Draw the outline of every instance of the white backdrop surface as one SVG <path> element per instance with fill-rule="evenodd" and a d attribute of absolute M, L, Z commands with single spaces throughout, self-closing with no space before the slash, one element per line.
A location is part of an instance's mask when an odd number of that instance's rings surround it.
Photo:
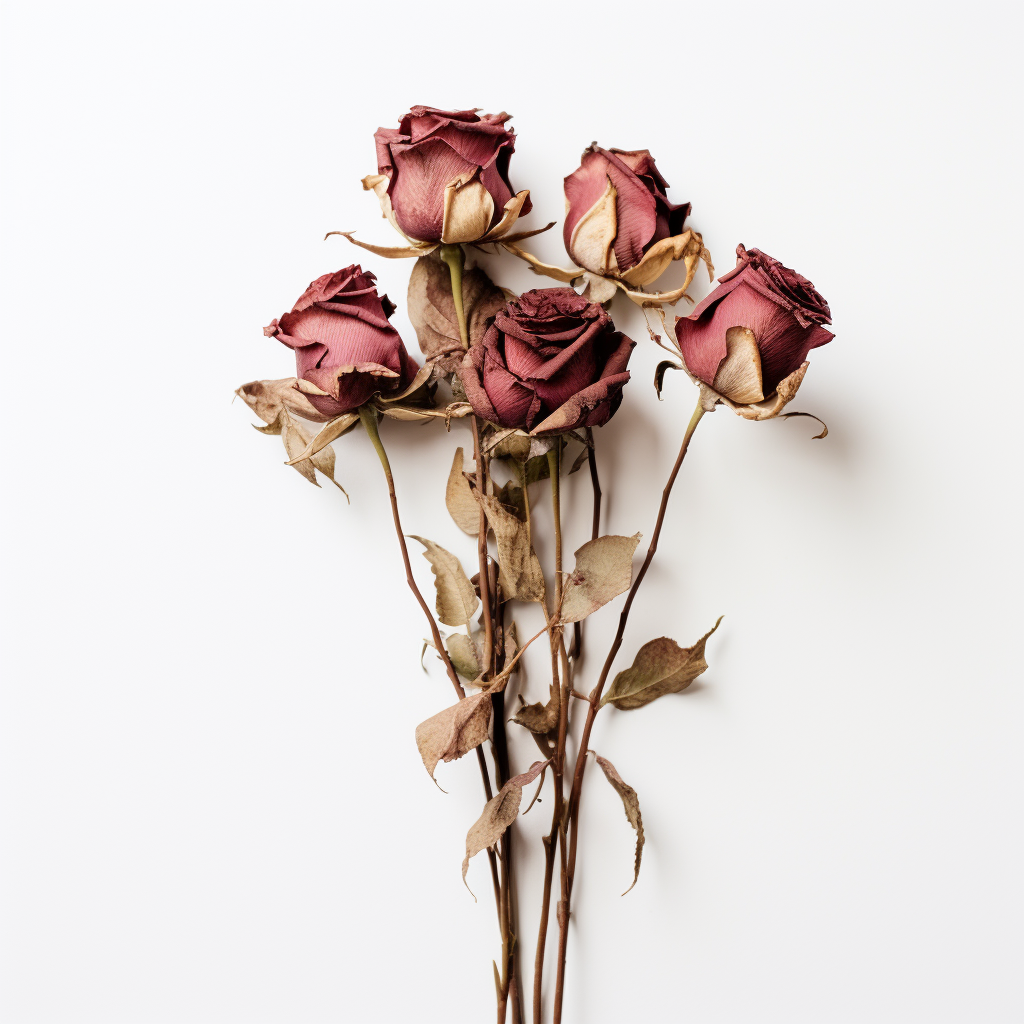
<path fill-rule="evenodd" d="M 444 795 L 426 778 L 413 741 L 414 725 L 451 701 L 442 672 L 417 666 L 424 623 L 404 584 L 378 463 L 361 431 L 337 442 L 338 476 L 353 498 L 303 482 L 231 391 L 242 382 L 292 373 L 291 353 L 261 333 L 316 276 L 361 259 L 400 307 L 394 322 L 415 351 L 404 302 L 409 263 L 372 258 L 324 232 L 344 228 L 386 245 L 395 240 L 358 178 L 375 170 L 372 134 L 415 103 L 512 111 L 519 139 L 511 179 L 534 196 L 533 226 L 562 216 L 561 182 L 587 144 L 650 149 L 724 272 L 738 241 L 764 250 L 813 279 L 832 307 L 837 340 L 817 352 L 796 406 L 828 421 L 824 442 L 805 419 L 751 425 L 721 409 L 700 424 L 680 480 L 658 557 L 636 604 L 618 666 L 655 635 L 690 643 L 724 613 L 700 685 L 635 713 L 602 713 L 592 741 L 638 790 L 648 838 L 639 885 L 626 897 L 634 842 L 617 797 L 598 776 L 588 779 L 567 986 L 569 1023 L 994 1024 L 1022 1020 L 1020 557 L 1019 110 L 1012 110 L 1021 23 L 1004 4 L 644 4 L 358 5 L 354 4 L 5 4 L 3 40 L 3 291 L 5 322 L 4 678 L 0 703 L 0 1016 L 8 1024 L 279 1024 L 491 1020 L 494 908 L 467 895 L 458 873 L 467 829 L 479 812 L 480 782 L 472 760 L 440 767 Z M 622 410 L 598 435 L 607 531 L 650 535 L 659 494 L 696 396 L 683 375 L 670 375 L 662 404 L 650 384 L 658 357 L 638 312 L 617 298 L 612 315 L 638 343 Z M 442 505 L 451 452 L 469 433 L 384 424 L 408 530 L 473 556 Z M 523 934 L 532 957 L 546 801 L 520 822 Z M 567 550 L 590 536 L 586 473 L 566 485 Z M 584 679 L 593 682 L 619 602 L 594 617 Z M 516 291 L 544 284 L 510 258 L 484 258 L 491 273 Z M 559 228 L 534 242 L 542 258 L 564 262 Z M 528 699 L 545 693 L 542 659 L 526 667 Z M 512 761 L 522 771 L 534 757 L 533 742 L 516 734 Z M 486 859 L 478 857 L 468 881 L 486 894 Z"/>

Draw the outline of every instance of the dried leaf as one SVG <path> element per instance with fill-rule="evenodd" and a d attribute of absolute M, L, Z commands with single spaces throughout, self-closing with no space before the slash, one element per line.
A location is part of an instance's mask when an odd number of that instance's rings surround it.
<path fill-rule="evenodd" d="M 561 612 L 561 622 L 580 621 L 629 588 L 632 576 L 632 556 L 642 535 L 638 533 L 631 537 L 607 535 L 588 542 L 575 552 L 576 565 L 565 586 Z"/>
<path fill-rule="evenodd" d="M 437 765 L 440 761 L 448 762 L 462 757 L 487 739 L 491 710 L 491 701 L 489 693 L 480 693 L 466 698 L 426 720 L 416 728 L 416 742 L 425 767 L 432 779 Z"/>
<path fill-rule="evenodd" d="M 689 648 L 681 648 L 673 640 L 663 637 L 647 643 L 638 652 L 632 666 L 617 675 L 601 701 L 602 706 L 609 703 L 622 710 L 641 707 L 665 694 L 681 692 L 708 667 L 705 657 L 705 645 L 707 640 L 717 629 L 722 619 L 720 616 L 714 627 Z"/>
<path fill-rule="evenodd" d="M 480 818 L 470 829 L 467 835 L 466 854 L 463 864 L 462 873 L 464 884 L 470 859 L 481 851 L 496 844 L 508 827 L 516 818 L 521 803 L 523 787 L 531 783 L 550 762 L 549 760 L 534 762 L 527 772 L 510 778 L 501 789 L 486 805 Z"/>
<path fill-rule="evenodd" d="M 469 636 L 462 634 L 451 634 L 444 642 L 453 666 L 458 674 L 469 680 L 477 679 L 481 675 L 480 660 L 480 654 L 476 644 Z"/>
<path fill-rule="evenodd" d="M 456 524 L 462 531 L 472 536 L 478 535 L 480 522 L 480 508 L 473 495 L 470 485 L 463 472 L 464 454 L 460 446 L 455 453 L 446 488 L 446 503 L 448 510 Z"/>
<path fill-rule="evenodd" d="M 347 491 L 334 479 L 335 461 L 333 450 L 328 447 L 309 458 L 301 458 L 310 443 L 309 434 L 291 417 L 286 408 L 281 407 L 274 421 L 266 426 L 253 426 L 263 434 L 281 435 L 289 461 L 285 464 L 292 466 L 305 478 L 319 488 L 314 469 L 326 475 L 348 498 Z"/>
<path fill-rule="evenodd" d="M 793 417 L 805 417 L 813 419 L 821 425 L 822 430 L 819 434 L 813 435 L 813 439 L 825 439 L 828 435 L 828 429 L 826 424 L 820 418 L 813 414 L 802 412 L 791 412 L 781 414 L 779 418 L 786 419 Z"/>
<path fill-rule="evenodd" d="M 545 592 L 543 573 L 538 559 L 531 545 L 529 527 L 503 506 L 497 497 L 475 494 L 476 498 L 484 507 L 490 527 L 494 533 L 498 549 L 498 561 L 500 569 L 499 581 L 506 598 L 524 601 L 543 601 Z"/>
<path fill-rule="evenodd" d="M 294 462 L 304 458 L 311 458 L 323 450 L 335 440 L 352 430 L 359 419 L 359 412 L 349 412 L 336 417 L 323 426 Z"/>
<path fill-rule="evenodd" d="M 558 688 L 553 684 L 550 689 L 549 701 L 545 704 L 539 703 L 525 704 L 516 713 L 512 720 L 535 735 L 548 735 L 558 728 L 560 705 Z"/>
<path fill-rule="evenodd" d="M 495 459 L 512 460 L 522 463 L 528 460 L 532 440 L 528 434 L 515 428 L 507 428 L 495 432 L 483 446 L 483 451 Z"/>
<path fill-rule="evenodd" d="M 526 462 L 524 474 L 525 479 L 524 482 L 527 485 L 550 477 L 550 463 L 546 455 L 532 457 Z"/>
<path fill-rule="evenodd" d="M 633 883 L 622 895 L 626 894 L 635 886 L 639 873 L 643 848 L 645 839 L 637 792 L 623 780 L 612 763 L 595 752 L 595 758 L 609 782 L 619 795 L 623 803 L 627 819 L 637 834 Z"/>
<path fill-rule="evenodd" d="M 461 352 L 463 347 L 452 294 L 450 270 L 438 257 L 423 257 L 417 260 L 410 278 L 408 294 L 408 315 L 416 331 L 421 349 L 428 359 L 451 352 Z M 506 300 L 502 290 L 493 284 L 483 269 L 475 268 L 462 273 L 463 306 L 471 345 L 482 339 L 488 320 L 505 307 Z"/>
<path fill-rule="evenodd" d="M 501 504 L 516 516 L 522 522 L 526 523 L 526 501 L 523 488 L 510 480 L 498 490 L 495 495 Z"/>
<path fill-rule="evenodd" d="M 413 535 L 409 535 L 427 548 L 423 555 L 431 565 L 435 577 L 436 599 L 436 611 L 440 621 L 447 626 L 461 626 L 469 622 L 479 603 L 478 598 L 459 560 L 452 554 L 431 540 Z"/>
<path fill-rule="evenodd" d="M 249 408 L 266 423 L 273 424 L 282 408 L 305 419 L 315 422 L 325 422 L 331 418 L 317 410 L 305 395 L 296 389 L 297 377 L 277 380 L 251 381 L 237 389 L 235 394 L 242 398 Z"/>
<path fill-rule="evenodd" d="M 666 372 L 671 369 L 679 370 L 684 368 L 677 363 L 670 360 L 661 361 L 657 366 L 655 376 L 654 383 L 659 401 L 662 400 L 662 392 L 664 384 L 664 377 Z"/>

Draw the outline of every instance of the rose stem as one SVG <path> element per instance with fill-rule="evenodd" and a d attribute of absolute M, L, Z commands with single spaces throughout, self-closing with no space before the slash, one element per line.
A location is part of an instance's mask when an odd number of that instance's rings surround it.
<path fill-rule="evenodd" d="M 679 473 L 693 433 L 705 410 L 699 400 L 686 430 L 678 455 L 663 492 L 655 528 L 646 557 L 631 587 L 620 616 L 616 634 L 597 683 L 589 698 L 589 706 L 578 753 L 569 801 L 571 835 L 567 876 L 568 888 L 566 911 L 566 925 L 568 916 L 568 904 L 574 876 L 577 846 L 579 809 L 588 744 L 594 720 L 599 709 L 601 696 L 612 664 L 620 648 L 632 603 L 656 552 L 672 488 Z M 554 1024 L 560 1024 L 564 983 L 565 943 L 560 934 L 559 975 L 556 982 Z"/>
<path fill-rule="evenodd" d="M 512 831 L 510 826 L 499 844 L 502 865 L 500 911 L 500 923 L 503 953 L 501 995 L 497 1010 L 499 1024 L 505 1021 L 514 950 L 512 940 L 515 918 L 510 882 L 511 875 Z M 490 674 L 494 655 L 493 630 L 487 546 L 487 520 L 482 505 L 478 535 L 479 581 L 485 639 L 483 665 L 485 676 Z M 465 258 L 462 245 L 445 245 L 440 247 L 440 258 L 448 266 L 451 280 L 453 301 L 462 344 L 465 349 L 469 349 L 469 338 L 462 293 L 462 274 Z M 494 754 L 498 787 L 510 778 L 510 773 L 504 717 L 504 692 L 492 695 L 492 721 L 494 725 Z M 478 419 L 474 414 L 472 421 L 478 492 L 484 496 L 486 470 Z"/>
<path fill-rule="evenodd" d="M 602 494 L 598 474 L 594 441 L 593 428 L 587 426 L 586 433 L 588 444 L 588 458 L 593 494 L 592 540 L 596 540 L 599 536 L 600 530 L 601 506 Z M 574 625 L 574 633 L 573 640 L 570 650 L 570 656 L 578 660 L 582 652 L 582 623 L 577 621 Z"/>
<path fill-rule="evenodd" d="M 376 410 L 372 406 L 364 405 L 359 408 L 360 418 L 380 460 L 387 481 L 394 522 L 406 572 L 407 582 L 427 618 L 435 648 L 445 666 L 446 670 L 460 700 L 466 697 L 465 691 L 451 662 L 434 618 L 413 576 L 409 555 L 400 519 L 393 477 L 389 461 L 379 435 Z M 476 751 L 487 802 L 492 798 L 491 784 L 482 745 L 477 745 Z M 488 850 L 498 911 L 500 915 L 499 885 L 496 859 L 493 851 Z"/>

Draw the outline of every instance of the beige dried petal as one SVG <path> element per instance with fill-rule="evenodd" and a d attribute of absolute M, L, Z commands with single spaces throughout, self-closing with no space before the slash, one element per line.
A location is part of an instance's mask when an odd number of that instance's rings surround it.
<path fill-rule="evenodd" d="M 621 710 L 639 708 L 666 694 L 681 692 L 708 667 L 705 657 L 705 645 L 707 640 L 717 629 L 721 621 L 721 616 L 713 628 L 689 648 L 682 648 L 671 639 L 664 637 L 648 642 L 639 650 L 631 667 L 618 673 L 602 699 L 601 704 L 611 703 Z"/>
<path fill-rule="evenodd" d="M 491 699 L 487 692 L 467 697 L 417 726 L 415 734 L 418 749 L 428 774 L 433 778 L 437 764 L 442 761 L 446 763 L 461 757 L 478 746 L 487 739 L 491 712 Z"/>
<path fill-rule="evenodd" d="M 486 187 L 478 180 L 467 180 L 463 175 L 446 184 L 444 192 L 442 230 L 442 241 L 447 244 L 457 244 L 480 240 L 487 232 L 494 213 L 494 201 Z"/>
<path fill-rule="evenodd" d="M 469 622 L 477 608 L 479 600 L 459 560 L 452 554 L 431 540 L 413 535 L 408 536 L 425 546 L 424 556 L 431 565 L 435 577 L 436 599 L 436 611 L 440 621 L 447 626 L 461 626 Z"/>
<path fill-rule="evenodd" d="M 546 276 L 565 283 L 571 283 L 583 276 L 584 272 L 581 268 L 566 269 L 544 263 L 531 254 L 515 245 L 509 239 L 499 242 L 507 251 L 528 263 L 533 271 L 539 275 Z"/>
<path fill-rule="evenodd" d="M 614 280 L 588 272 L 583 276 L 586 283 L 583 294 L 589 301 L 597 303 L 605 303 L 611 300 L 615 295 L 619 286 Z"/>
<path fill-rule="evenodd" d="M 623 780 L 615 767 L 611 762 L 595 752 L 596 761 L 604 773 L 606 778 L 619 795 L 622 801 L 627 819 L 637 834 L 635 855 L 633 884 L 621 895 L 628 893 L 635 885 L 638 878 L 645 839 L 637 792 Z"/>
<path fill-rule="evenodd" d="M 667 292 L 648 292 L 643 290 L 639 280 L 642 276 L 651 282 L 655 277 L 647 277 L 648 269 L 637 271 L 644 266 L 644 261 L 624 274 L 618 283 L 632 301 L 641 306 L 660 306 L 664 304 L 672 304 L 685 297 L 689 303 L 693 301 L 686 293 L 694 277 L 698 263 L 703 260 L 708 267 L 709 275 L 714 274 L 709 251 L 704 247 L 701 235 L 693 231 L 688 231 L 674 238 L 687 239 L 680 256 L 674 258 L 683 260 L 686 271 L 686 277 L 682 286 Z M 657 244 L 645 255 L 645 259 L 657 248 Z"/>
<path fill-rule="evenodd" d="M 258 417 L 268 424 L 275 422 L 282 407 L 305 419 L 315 422 L 325 422 L 331 418 L 317 410 L 297 387 L 297 379 L 293 377 L 287 379 L 254 381 L 244 384 L 235 392 Z"/>
<path fill-rule="evenodd" d="M 489 526 L 494 533 L 498 549 L 499 581 L 506 598 L 529 602 L 543 602 L 545 593 L 544 577 L 540 564 L 531 544 L 529 527 L 503 506 L 497 497 L 480 495 L 474 492 L 475 499 L 483 505 Z"/>
<path fill-rule="evenodd" d="M 455 453 L 446 488 L 446 506 L 455 523 L 464 532 L 472 536 L 478 536 L 480 521 L 480 508 L 475 499 L 470 485 L 463 472 L 464 451 L 460 446 Z"/>
<path fill-rule="evenodd" d="M 761 360 L 754 332 L 744 327 L 731 327 L 726 332 L 727 354 L 719 365 L 713 384 L 715 390 L 739 404 L 759 402 L 764 399 Z"/>
<path fill-rule="evenodd" d="M 397 394 L 385 396 L 381 395 L 376 396 L 379 402 L 387 404 L 399 402 L 417 392 L 429 382 L 432 375 L 433 368 L 428 364 L 420 367 L 408 386 Z"/>
<path fill-rule="evenodd" d="M 480 241 L 494 241 L 507 234 L 520 215 L 522 207 L 529 195 L 529 190 L 523 190 L 516 194 L 504 205 L 502 218 Z M 531 235 L 547 229 L 538 229 L 526 234 Z"/>
<path fill-rule="evenodd" d="M 613 246 L 617 232 L 616 200 L 617 194 L 613 184 L 609 178 L 604 192 L 594 205 L 580 219 L 574 227 L 568 246 L 569 254 L 578 265 L 598 275 L 606 275 L 617 270 L 617 263 Z"/>
<path fill-rule="evenodd" d="M 728 407 L 744 418 L 758 421 L 771 419 L 780 415 L 787 404 L 795 397 L 809 366 L 809 362 L 805 361 L 799 368 L 780 382 L 775 392 L 766 397 L 763 401 L 747 404 L 737 403 L 715 389 L 702 384 L 702 392 L 705 396 L 705 408 L 714 406 L 717 400 Z"/>
<path fill-rule="evenodd" d="M 466 853 L 462 869 L 463 881 L 465 881 L 470 859 L 481 851 L 495 845 L 517 816 L 521 803 L 523 787 L 531 783 L 550 762 L 549 760 L 535 762 L 527 772 L 510 778 L 501 789 L 485 806 L 483 813 L 467 834 Z"/>
<path fill-rule="evenodd" d="M 642 535 L 638 533 L 630 537 L 607 535 L 588 542 L 575 552 L 576 564 L 564 588 L 560 622 L 580 621 L 614 598 L 630 588 L 632 576 L 632 557 Z"/>
<path fill-rule="evenodd" d="M 663 274 L 671 263 L 689 255 L 692 259 L 694 268 L 702 246 L 700 237 L 689 229 L 678 235 L 662 239 L 654 244 L 644 255 L 640 262 L 621 274 L 621 278 L 628 284 L 636 288 L 644 288 Z M 688 261 L 687 265 L 688 271 L 691 265 Z"/>

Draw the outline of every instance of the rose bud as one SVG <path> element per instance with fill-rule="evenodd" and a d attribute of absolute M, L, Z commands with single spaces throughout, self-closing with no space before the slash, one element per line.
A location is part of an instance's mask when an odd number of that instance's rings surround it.
<path fill-rule="evenodd" d="M 567 282 L 583 277 L 587 283 L 586 295 L 595 302 L 608 302 L 620 287 L 638 304 L 672 303 L 683 297 L 691 282 L 699 259 L 704 259 L 712 275 L 711 259 L 699 233 L 684 229 L 684 222 L 690 211 L 690 204 L 670 204 L 665 193 L 669 186 L 659 172 L 649 151 L 605 150 L 594 143 L 582 154 L 581 167 L 564 179 L 566 210 L 563 232 L 566 251 L 585 273 L 544 264 L 528 253 L 511 246 L 510 251 L 529 262 L 536 272 Z M 687 272 L 684 284 L 671 292 L 655 293 L 643 290 L 663 274 L 673 260 L 683 259 Z"/>
<path fill-rule="evenodd" d="M 505 113 L 478 115 L 475 110 L 447 111 L 416 105 L 400 119 L 398 129 L 379 128 L 375 135 L 379 173 L 363 179 L 363 188 L 376 192 L 384 214 L 415 248 L 430 250 L 440 243 L 452 244 L 494 240 L 506 235 L 517 219 L 532 210 L 528 191 L 514 192 L 507 173 L 515 141 L 514 131 L 504 126 L 510 115 Z"/>
<path fill-rule="evenodd" d="M 828 304 L 809 280 L 756 249 L 747 251 L 742 244 L 737 247 L 737 266 L 721 278 L 718 286 L 694 310 L 690 316 L 677 318 L 674 330 L 688 372 L 714 390 L 716 397 L 748 419 L 767 419 L 776 416 L 794 396 L 807 369 L 806 356 L 810 350 L 825 344 L 835 336 L 822 325 L 832 323 Z"/>
<path fill-rule="evenodd" d="M 567 288 L 534 289 L 513 300 L 494 319 L 479 344 L 473 345 L 463 359 L 459 375 L 475 414 L 503 427 L 517 428 L 537 436 L 565 433 L 577 427 L 600 426 L 607 422 L 621 403 L 621 392 L 630 375 L 626 368 L 634 342 L 617 331 L 604 309 Z"/>
<path fill-rule="evenodd" d="M 377 393 L 394 393 L 407 386 L 417 374 L 418 366 L 409 355 L 401 338 L 388 319 L 395 308 L 386 296 L 377 296 L 375 275 L 354 265 L 314 280 L 289 312 L 273 321 L 263 332 L 295 350 L 298 382 L 296 386 L 320 413 L 332 417 L 356 409 Z"/>

